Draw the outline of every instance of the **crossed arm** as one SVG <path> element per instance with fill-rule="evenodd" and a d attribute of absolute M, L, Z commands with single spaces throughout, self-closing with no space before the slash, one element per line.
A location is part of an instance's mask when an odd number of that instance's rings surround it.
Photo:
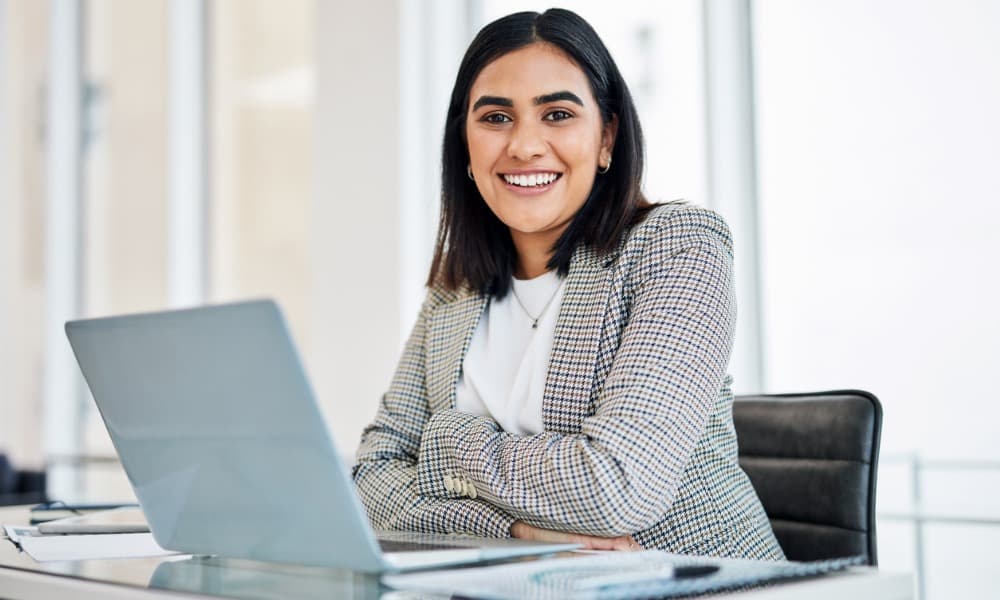
<path fill-rule="evenodd" d="M 688 460 L 702 434 L 725 371 L 731 345 L 734 310 L 731 277 L 731 257 L 725 232 L 678 236 L 661 234 L 650 243 L 636 269 L 637 282 L 629 318 L 593 415 L 584 420 L 579 434 L 568 435 L 548 432 L 522 437 L 504 432 L 492 419 L 446 409 L 430 415 L 423 378 L 425 328 L 433 305 L 426 303 L 408 342 L 390 392 L 384 398 L 375 422 L 365 431 L 354 476 L 371 519 L 379 528 L 468 533 L 486 536 L 538 535 L 523 526 L 622 540 L 661 521 L 669 509 Z M 445 485 L 445 475 L 460 477 L 476 486 L 475 500 Z"/>

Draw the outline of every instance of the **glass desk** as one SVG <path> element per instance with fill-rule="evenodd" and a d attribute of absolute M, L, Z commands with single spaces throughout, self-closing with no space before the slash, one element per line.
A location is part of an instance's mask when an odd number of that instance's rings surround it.
<path fill-rule="evenodd" d="M 193 596 L 274 599 L 316 599 L 320 598 L 375 599 L 392 592 L 379 584 L 378 576 L 343 570 L 303 567 L 210 557 L 173 556 L 149 558 L 95 560 L 39 563 L 22 553 L 5 537 L 0 540 L 0 598 L 21 597 L 11 592 L 22 591 L 25 597 L 37 597 L 38 592 L 51 587 L 53 597 L 66 597 L 66 591 L 78 597 L 87 597 L 87 590 L 93 587 L 94 597 L 151 598 L 164 595 L 175 596 L 181 591 L 186 599 Z M 0 524 L 26 524 L 29 519 L 28 506 L 0 507 Z"/>
<path fill-rule="evenodd" d="M 82 599 L 216 598 L 220 597 L 294 600 L 343 598 L 350 599 L 413 599 L 419 596 L 392 590 L 381 585 L 378 576 L 343 570 L 291 566 L 212 557 L 172 557 L 54 562 L 39 563 L 20 551 L 5 537 L 0 542 L 0 597 L 13 599 L 58 598 L 72 597 Z M 794 581 L 748 591 L 713 595 L 712 599 L 776 600 L 808 597 L 814 599 L 836 598 L 901 600 L 914 598 L 911 575 L 885 573 L 869 567 L 860 567 L 815 579 Z M 0 508 L 0 524 L 27 524 L 29 517 L 28 506 Z"/>

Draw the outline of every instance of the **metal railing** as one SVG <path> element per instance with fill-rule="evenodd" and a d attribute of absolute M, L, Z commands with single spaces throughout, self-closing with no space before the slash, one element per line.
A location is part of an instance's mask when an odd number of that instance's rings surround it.
<path fill-rule="evenodd" d="M 912 509 L 903 511 L 895 510 L 878 510 L 876 517 L 880 520 L 906 522 L 913 524 L 918 598 L 925 598 L 926 562 L 924 528 L 925 524 L 945 524 L 968 525 L 993 527 L 1000 526 L 1000 511 L 995 515 L 973 515 L 954 513 L 943 511 L 928 511 L 924 509 L 924 474 L 929 471 L 990 471 L 1000 473 L 1000 461 L 990 460 L 925 459 L 915 454 L 901 454 L 899 455 L 884 455 L 881 459 L 882 464 L 905 463 L 909 465 L 911 481 Z"/>

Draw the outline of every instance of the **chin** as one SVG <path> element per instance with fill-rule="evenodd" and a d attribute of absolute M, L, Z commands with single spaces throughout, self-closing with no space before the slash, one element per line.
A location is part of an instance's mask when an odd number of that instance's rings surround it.
<path fill-rule="evenodd" d="M 557 212 L 537 203 L 534 205 L 508 206 L 507 209 L 496 213 L 499 218 L 511 229 L 527 232 L 535 232 L 543 230 L 549 227 L 558 220 L 559 216 Z"/>
<path fill-rule="evenodd" d="M 512 230 L 524 234 L 533 234 L 545 232 L 553 228 L 557 220 L 553 218 L 516 218 L 508 220 L 504 220 L 505 224 Z"/>

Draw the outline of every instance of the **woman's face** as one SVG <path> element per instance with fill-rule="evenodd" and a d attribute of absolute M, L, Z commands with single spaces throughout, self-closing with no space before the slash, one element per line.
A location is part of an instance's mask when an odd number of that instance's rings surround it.
<path fill-rule="evenodd" d="M 528 245 L 549 250 L 589 195 L 598 169 L 607 165 L 610 159 L 616 123 L 604 126 L 587 78 L 580 68 L 559 49 L 549 44 L 536 43 L 500 57 L 485 67 L 472 84 L 466 124 L 466 134 L 472 173 L 479 191 L 494 214 L 509 227 L 519 253 Z"/>

